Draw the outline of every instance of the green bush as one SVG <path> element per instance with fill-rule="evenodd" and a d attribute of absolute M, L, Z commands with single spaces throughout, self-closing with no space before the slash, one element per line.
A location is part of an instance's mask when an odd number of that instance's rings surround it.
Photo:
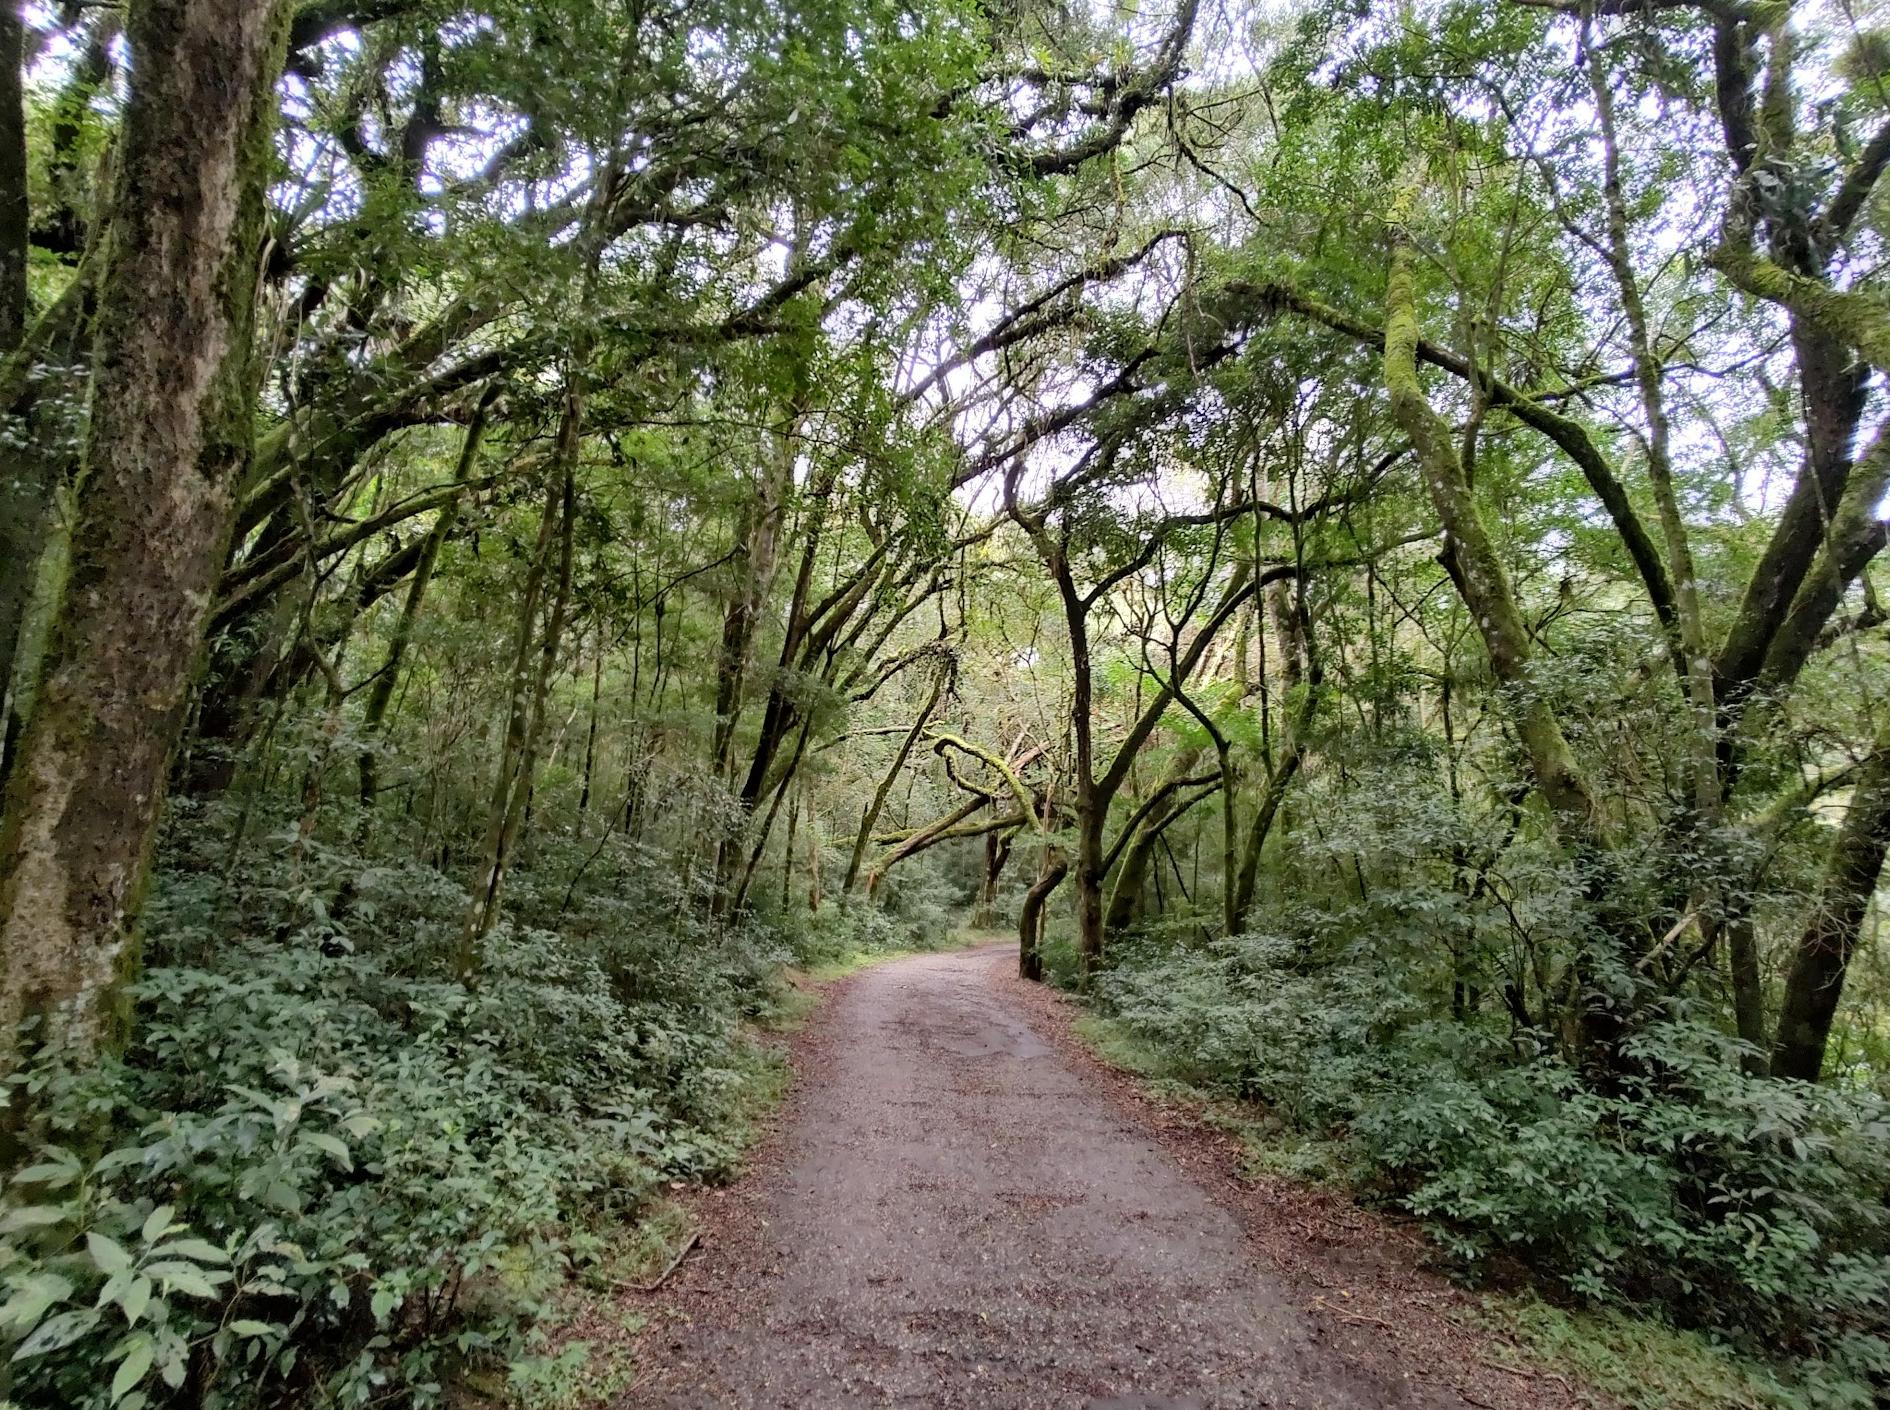
<path fill-rule="evenodd" d="M 1393 953 L 1348 951 L 1316 958 L 1312 946 L 1274 938 L 1248 936 L 1201 950 L 1133 951 L 1099 982 L 1099 995 L 1119 1020 L 1201 1086 L 1262 1102 L 1298 1129 L 1344 1137 L 1352 1178 L 1429 1220 L 1443 1246 L 1472 1266 L 1511 1253 L 1588 1299 L 1650 1307 L 1684 1323 L 1831 1359 L 1850 1377 L 1890 1374 L 1884 1334 L 1890 1331 L 1890 1112 L 1874 1097 L 1745 1076 L 1732 1041 L 1680 1015 L 1646 1025 L 1629 1044 L 1629 1073 L 1605 1091 L 1528 1041 L 1481 1023 L 1423 1020 Z"/>
<path fill-rule="evenodd" d="M 478 982 L 462 987 L 436 961 L 464 894 L 401 868 L 358 870 L 347 906 L 323 903 L 348 857 L 337 853 L 332 870 L 262 867 L 237 901 L 221 900 L 214 873 L 173 865 L 155 903 L 154 953 L 194 960 L 151 968 L 136 986 L 135 1039 L 119 1060 L 76 1073 L 46 1052 L 10 1081 L 13 1098 L 29 1098 L 38 1153 L 0 1191 L 0 1334 L 13 1340 L 6 1397 L 20 1407 L 260 1406 L 312 1400 L 325 1404 L 440 1403 L 462 1361 L 515 1359 L 537 1300 L 600 1242 L 592 1231 L 633 1216 L 663 1180 L 716 1177 L 732 1165 L 765 1057 L 742 1036 L 740 1012 L 764 1003 L 771 971 L 757 937 L 610 929 L 627 918 L 592 906 L 587 941 L 506 920 L 484 941 Z M 271 938 L 208 941 L 218 928 Z"/>

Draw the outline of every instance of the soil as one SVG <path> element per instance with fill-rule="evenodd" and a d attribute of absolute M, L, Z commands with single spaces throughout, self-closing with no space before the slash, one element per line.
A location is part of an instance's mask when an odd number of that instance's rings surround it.
<path fill-rule="evenodd" d="M 1238 1146 L 1190 1110 L 1152 1101 L 1135 1082 L 1091 1057 L 1069 1034 L 1070 1007 L 1055 994 L 1014 978 L 1015 950 L 992 946 L 885 963 L 835 985 L 795 1047 L 796 1091 L 737 1185 L 696 1198 L 701 1244 L 657 1293 L 624 1292 L 620 1309 L 650 1318 L 638 1352 L 640 1375 L 617 1409 L 930 1407 L 990 1410 L 1154 1410 L 1564 1407 L 1600 1403 L 1461 1319 L 1465 1296 L 1424 1267 L 1416 1233 L 1327 1194 L 1280 1180 L 1244 1178 Z"/>

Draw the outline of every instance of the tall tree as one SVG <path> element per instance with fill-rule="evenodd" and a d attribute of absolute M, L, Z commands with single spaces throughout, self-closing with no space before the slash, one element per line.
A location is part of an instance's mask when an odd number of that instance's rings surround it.
<path fill-rule="evenodd" d="M 24 1040 L 96 1048 L 120 1032 L 124 980 L 137 967 L 137 920 L 170 752 L 176 744 L 252 433 L 255 384 L 249 353 L 275 107 L 273 90 L 291 13 L 286 0 L 138 0 L 126 26 L 133 69 L 113 201 L 111 249 L 100 295 L 96 371 L 70 578 L 60 604 L 47 673 L 8 784 L 0 844 L 0 1061 L 12 1065 Z"/>

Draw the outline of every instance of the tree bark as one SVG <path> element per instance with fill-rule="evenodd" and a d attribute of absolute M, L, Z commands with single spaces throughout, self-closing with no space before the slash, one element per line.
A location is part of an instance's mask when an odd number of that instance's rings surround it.
<path fill-rule="evenodd" d="M 941 663 L 930 695 L 902 740 L 893 762 L 882 777 L 868 806 L 863 812 L 842 889 L 843 894 L 850 894 L 856 887 L 872 832 L 892 787 L 903 770 L 914 746 L 942 700 L 949 678 L 949 666 Z"/>
<path fill-rule="evenodd" d="M 19 345 L 29 319 L 27 268 L 30 215 L 24 97 L 22 80 L 23 28 L 16 0 L 0 4 L 0 353 L 9 353 Z"/>
<path fill-rule="evenodd" d="M 181 728 L 208 605 L 231 524 L 233 492 L 252 438 L 251 323 L 278 70 L 291 6 L 247 0 L 143 0 L 131 8 L 128 37 L 133 60 L 114 205 L 112 255 L 101 292 L 92 415 L 69 576 L 52 637 L 48 670 L 8 783 L 0 843 L 0 1067 L 17 1063 L 25 1024 L 39 1021 L 31 1042 L 59 1041 L 83 1053 L 112 1045 L 124 1030 L 123 984 L 137 966 L 136 924 L 170 756 Z"/>
<path fill-rule="evenodd" d="M 1068 874 L 1069 864 L 1059 848 L 1052 847 L 1046 850 L 1042 871 L 1026 894 L 1019 915 L 1020 977 L 1033 982 L 1042 982 L 1043 964 L 1041 949 L 1044 909 L 1050 895 Z"/>
<path fill-rule="evenodd" d="M 1106 935 L 1120 935 L 1136 922 L 1148 881 L 1150 865 L 1168 827 L 1218 788 L 1215 782 L 1180 777 L 1186 769 L 1178 769 L 1173 778 L 1176 787 L 1167 788 L 1142 817 L 1130 822 L 1127 834 L 1117 841 L 1120 859 L 1114 868 L 1105 919 Z M 1202 791 L 1189 795 L 1187 787 L 1199 787 Z M 1192 754 L 1183 757 L 1191 764 Z"/>
<path fill-rule="evenodd" d="M 1001 877 L 1010 855 L 1013 833 L 995 831 L 986 834 L 982 875 L 977 905 L 973 913 L 972 924 L 974 929 L 989 929 L 996 924 L 996 900 Z"/>
<path fill-rule="evenodd" d="M 1449 429 L 1425 397 L 1416 370 L 1417 321 L 1411 248 L 1401 233 L 1395 236 L 1387 292 L 1384 368 L 1393 417 L 1414 445 L 1424 480 L 1444 530 L 1446 564 L 1462 599 L 1478 624 L 1495 675 L 1510 694 L 1511 718 L 1522 740 L 1536 783 L 1555 814 L 1577 840 L 1597 840 L 1602 817 L 1550 705 L 1531 687 L 1528 670 L 1530 651 L 1526 628 L 1507 573 L 1480 517 Z"/>
<path fill-rule="evenodd" d="M 453 961 L 456 977 L 469 981 L 479 969 L 478 946 L 498 917 L 504 879 L 534 783 L 548 697 L 569 603 L 573 572 L 576 462 L 581 442 L 584 402 L 576 356 L 567 369 L 567 386 L 540 533 L 526 589 L 513 656 L 507 726 L 488 809 L 481 865 Z M 544 583 L 554 545 L 554 528 L 558 557 L 557 575 L 533 667 L 533 640 Z"/>
<path fill-rule="evenodd" d="M 1551 703 L 1531 678 L 1529 635 L 1506 568 L 1484 524 L 1449 426 L 1427 400 L 1417 374 L 1418 323 L 1411 242 L 1394 214 L 1392 250 L 1387 284 L 1383 371 L 1394 420 L 1412 442 L 1426 487 L 1445 533 L 1443 563 L 1463 603 L 1476 622 L 1536 788 L 1546 802 L 1565 844 L 1587 874 L 1586 891 L 1596 910 L 1595 940 L 1584 942 L 1574 957 L 1567 1037 L 1577 1059 L 1603 1075 L 1619 1067 L 1626 1017 L 1621 997 L 1608 992 L 1620 973 L 1623 918 L 1613 914 L 1609 858 L 1614 846 L 1606 821 Z"/>
<path fill-rule="evenodd" d="M 1781 1006 L 1771 1060 L 1773 1076 L 1815 1082 L 1821 1074 L 1830 1031 L 1863 921 L 1880 876 L 1890 841 L 1890 732 L 1880 737 L 1856 784 L 1851 802 L 1829 852 L 1813 912 L 1798 940 Z"/>

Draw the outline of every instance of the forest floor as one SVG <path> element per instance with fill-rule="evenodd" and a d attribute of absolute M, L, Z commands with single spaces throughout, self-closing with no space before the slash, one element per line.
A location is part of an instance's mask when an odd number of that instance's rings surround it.
<path fill-rule="evenodd" d="M 635 1384 L 612 1401 L 617 1410 L 696 1407 L 814 1410 L 883 1406 L 1033 1410 L 1118 1407 L 1333 1407 L 1566 1407 L 1605 1404 L 1468 1321 L 1469 1298 L 1420 1264 L 1423 1243 L 1411 1229 L 1359 1210 L 1340 1196 L 1270 1177 L 1246 1178 L 1238 1144 L 1188 1110 L 1151 1099 L 1138 1083 L 1093 1057 L 1070 1031 L 1074 1008 L 1054 993 L 1015 979 L 1015 949 L 993 945 L 891 961 L 839 980 L 791 1043 L 797 1080 L 777 1123 L 734 1185 L 687 1196 L 701 1242 L 657 1292 L 623 1291 L 598 1324 L 637 1328 Z"/>

